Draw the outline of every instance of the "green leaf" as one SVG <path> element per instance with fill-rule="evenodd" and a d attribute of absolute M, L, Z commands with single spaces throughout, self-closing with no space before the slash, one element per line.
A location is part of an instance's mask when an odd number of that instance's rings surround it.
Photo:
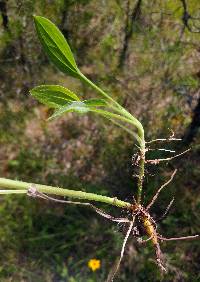
<path fill-rule="evenodd" d="M 52 119 L 60 116 L 68 112 L 75 112 L 80 114 L 84 114 L 99 106 L 106 106 L 107 104 L 107 102 L 103 99 L 88 99 L 90 100 L 80 101 L 75 101 L 67 105 L 65 105 L 61 107 L 59 107 L 59 109 L 54 112 L 54 114 L 48 119 Z"/>
<path fill-rule="evenodd" d="M 49 20 L 43 17 L 39 16 L 34 16 L 35 25 L 38 36 L 44 50 L 48 56 L 50 60 L 54 63 L 57 68 L 61 71 L 75 77 L 79 77 L 78 70 L 74 57 L 70 48 L 65 38 L 58 28 Z"/>
<path fill-rule="evenodd" d="M 72 102 L 73 101 L 78 101 L 80 100 L 77 96 L 76 94 L 64 87 L 57 85 L 43 85 L 33 88 L 30 92 L 32 96 L 33 96 L 42 103 L 49 106 L 49 107 L 56 108 L 60 108 L 60 107 Z"/>
<path fill-rule="evenodd" d="M 79 101 L 75 101 L 70 104 L 69 104 L 66 106 L 61 107 L 57 110 L 54 113 L 48 120 L 49 120 L 59 117 L 64 114 L 68 112 L 75 112 L 80 114 L 84 114 L 90 111 L 90 109 L 87 105 L 86 106 L 84 102 Z"/>
<path fill-rule="evenodd" d="M 88 107 L 95 107 L 102 106 L 106 106 L 108 105 L 106 100 L 104 99 L 91 99 L 83 101 Z"/>

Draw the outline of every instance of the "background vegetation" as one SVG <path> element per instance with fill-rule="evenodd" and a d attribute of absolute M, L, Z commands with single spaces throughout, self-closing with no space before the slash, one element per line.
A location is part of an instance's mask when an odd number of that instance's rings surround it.
<path fill-rule="evenodd" d="M 134 168 L 132 164 L 132 157 L 135 152 L 132 139 L 114 126 L 90 115 L 78 118 L 71 114 L 51 122 L 46 122 L 49 112 L 46 107 L 39 104 L 29 96 L 29 89 L 39 84 L 58 83 L 85 95 L 93 96 L 92 91 L 74 79 L 66 77 L 52 66 L 42 51 L 33 26 L 32 14 L 45 16 L 58 25 L 64 33 L 76 55 L 78 63 L 83 72 L 109 92 L 144 123 L 148 140 L 169 136 L 169 129 L 173 130 L 177 137 L 183 137 L 183 142 L 169 145 L 178 152 L 189 147 L 193 148 L 187 155 L 168 164 L 148 168 L 148 173 L 145 184 L 145 204 L 170 174 L 174 168 L 178 167 L 178 174 L 172 184 L 162 194 L 153 211 L 158 219 L 174 195 L 175 201 L 168 217 L 159 224 L 160 232 L 167 236 L 179 236 L 199 233 L 200 229 L 199 215 L 200 209 L 199 181 L 200 131 L 200 0 L 136 1 L 105 0 L 36 0 L 0 0 L 0 7 L 0 146 L 0 176 L 9 178 L 85 190 L 126 199 L 135 192 Z M 85 208 L 60 205 L 20 196 L 16 197 L 0 197 L 0 281 L 56 281 L 83 282 L 104 281 L 109 270 L 113 265 L 120 252 L 124 231 L 122 226 L 116 226 Z M 163 249 L 169 270 L 168 274 L 162 279 L 154 260 L 154 252 L 150 245 L 146 248 L 141 247 L 134 240 L 130 240 L 117 281 L 200 281 L 199 269 L 200 241 L 163 243 Z M 93 274 L 87 266 L 88 261 L 92 258 L 101 259 L 101 268 Z M 151 150 L 149 158 L 164 155 Z M 110 212 L 119 216 L 113 207 Z"/>

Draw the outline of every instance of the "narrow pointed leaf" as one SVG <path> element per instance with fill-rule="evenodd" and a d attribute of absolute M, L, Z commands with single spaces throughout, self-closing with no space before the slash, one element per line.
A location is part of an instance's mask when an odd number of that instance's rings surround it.
<path fill-rule="evenodd" d="M 64 87 L 57 85 L 43 85 L 33 88 L 30 92 L 32 96 L 33 96 L 42 103 L 52 108 L 59 108 L 73 101 L 79 101 L 79 100 L 78 96 L 68 89 Z"/>
<path fill-rule="evenodd" d="M 48 56 L 49 58 L 59 70 L 70 75 L 75 77 L 79 77 L 78 70 L 74 57 L 70 48 L 65 38 L 58 28 L 49 20 L 43 17 L 39 16 L 34 16 L 35 25 L 37 33 L 44 50 Z"/>
<path fill-rule="evenodd" d="M 66 106 L 61 107 L 57 110 L 54 113 L 49 119 L 50 120 L 61 116 L 66 113 L 71 112 L 75 112 L 80 114 L 84 114 L 90 111 L 90 108 L 87 106 L 86 106 L 84 102 L 79 101 L 75 101 L 70 104 L 69 104 Z"/>

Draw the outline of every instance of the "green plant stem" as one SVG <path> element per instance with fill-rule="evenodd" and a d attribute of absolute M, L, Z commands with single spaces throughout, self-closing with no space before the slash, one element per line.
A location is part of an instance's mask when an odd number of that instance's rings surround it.
<path fill-rule="evenodd" d="M 145 171 L 145 155 L 146 151 L 145 147 L 145 143 L 144 141 L 140 150 L 140 153 L 139 158 L 140 156 L 139 165 L 139 170 L 138 181 L 137 186 L 138 186 L 137 203 L 139 204 L 141 203 L 141 199 L 143 187 L 143 183 Z"/>
<path fill-rule="evenodd" d="M 137 140 L 140 146 L 140 152 L 139 171 L 137 187 L 137 203 L 140 204 L 141 202 L 141 198 L 142 194 L 143 184 L 145 169 L 145 152 L 146 154 L 145 145 L 144 130 L 142 124 L 133 116 L 125 109 L 111 97 L 104 91 L 96 85 L 90 80 L 80 72 L 79 71 L 80 78 L 86 83 L 93 88 L 103 96 L 112 102 L 113 103 L 109 106 L 122 115 L 117 115 L 113 113 L 109 113 L 111 119 L 109 120 L 112 120 L 112 118 L 116 118 L 123 121 L 130 123 L 136 127 L 138 131 L 139 139 L 137 137 Z M 105 114 L 103 110 L 93 110 L 96 112 L 108 118 L 109 117 Z"/>
<path fill-rule="evenodd" d="M 142 125 L 138 119 L 137 119 L 126 110 L 122 107 L 121 108 L 120 110 L 114 106 L 113 105 L 109 105 L 109 109 L 110 108 L 119 113 L 127 118 L 127 119 L 132 121 L 130 122 L 137 128 L 139 137 L 141 138 L 139 139 L 143 139 L 144 135 L 144 130 Z M 130 114 L 128 115 L 125 114 L 124 116 L 124 110 L 126 111 L 126 113 Z"/>
<path fill-rule="evenodd" d="M 0 187 L 10 189 L 16 189 L 16 191 L 14 190 L 8 190 L 8 194 L 16 193 L 20 193 L 25 194 L 27 191 L 31 186 L 31 185 L 35 185 L 36 189 L 40 192 L 48 194 L 51 194 L 59 196 L 65 196 L 67 197 L 79 199 L 92 201 L 101 202 L 118 207 L 123 208 L 127 208 L 128 210 L 131 206 L 131 204 L 130 203 L 119 200 L 117 198 L 113 198 L 96 194 L 92 193 L 89 193 L 81 191 L 72 190 L 50 186 L 38 184 L 29 183 L 15 180 L 12 180 L 4 178 L 0 178 Z M 1 194 L 5 194 L 5 190 L 1 190 L 4 192 Z M 18 189 L 21 192 L 17 192 Z"/>
<path fill-rule="evenodd" d="M 87 84 L 93 88 L 103 96 L 109 100 L 119 108 L 121 107 L 117 102 L 104 91 L 90 80 L 86 77 L 83 73 L 79 72 L 80 79 Z"/>
<path fill-rule="evenodd" d="M 99 109 L 92 109 L 91 111 L 99 114 L 105 117 L 110 119 L 111 117 L 111 119 L 114 118 L 128 123 L 133 125 L 138 128 L 139 126 L 136 122 L 123 116 L 110 112 Z M 140 141 L 139 143 L 141 143 Z"/>
<path fill-rule="evenodd" d="M 28 191 L 24 189 L 22 190 L 12 190 L 8 189 L 10 190 L 6 189 L 4 190 L 0 190 L 0 195 L 16 194 L 26 194 L 27 192 Z"/>
<path fill-rule="evenodd" d="M 104 97 L 112 102 L 112 104 L 116 106 L 112 108 L 116 110 L 119 112 L 129 119 L 136 121 L 139 123 L 141 128 L 142 128 L 142 126 L 140 122 L 136 119 L 124 108 L 108 94 L 95 84 L 90 80 L 83 74 L 80 71 L 79 73 L 80 79 L 94 89 L 98 92 Z"/>
<path fill-rule="evenodd" d="M 120 127 L 134 137 L 136 141 L 140 144 L 141 142 L 141 140 L 139 136 L 134 132 L 126 127 L 120 123 L 116 121 L 114 120 L 116 119 L 110 118 L 108 119 L 116 125 Z"/>

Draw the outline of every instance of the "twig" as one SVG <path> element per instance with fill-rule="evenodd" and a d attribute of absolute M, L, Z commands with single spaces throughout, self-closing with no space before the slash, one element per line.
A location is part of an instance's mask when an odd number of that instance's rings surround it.
<path fill-rule="evenodd" d="M 150 203 L 147 205 L 146 210 L 149 210 L 154 203 L 158 197 L 163 188 L 167 186 L 173 179 L 177 171 L 177 169 L 175 169 L 171 176 L 169 180 L 160 187 L 157 192 L 154 196 Z"/>

